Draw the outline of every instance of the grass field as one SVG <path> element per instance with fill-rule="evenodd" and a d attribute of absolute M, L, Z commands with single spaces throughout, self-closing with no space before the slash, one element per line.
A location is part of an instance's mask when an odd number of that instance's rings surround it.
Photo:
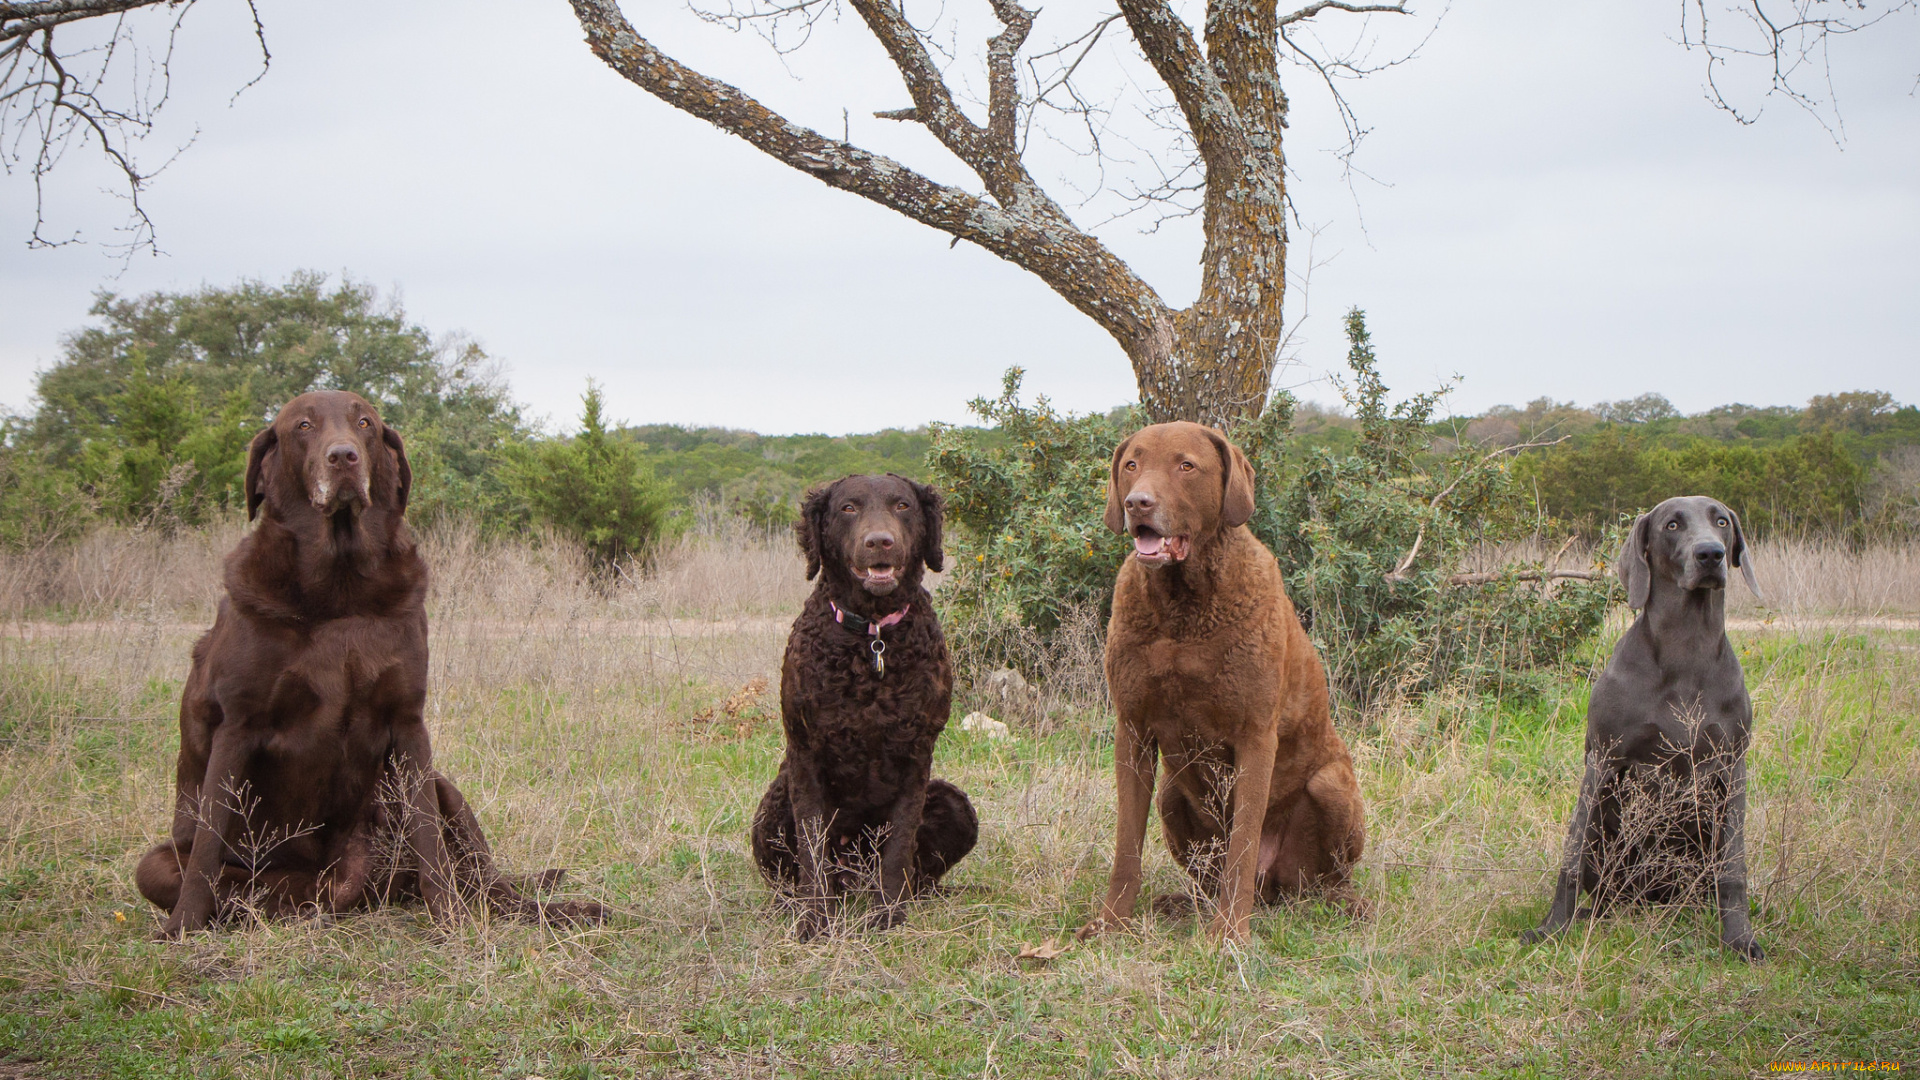
<path fill-rule="evenodd" d="M 409 908 L 317 921 L 235 924 L 176 945 L 153 941 L 157 918 L 131 885 L 132 860 L 163 833 L 170 809 L 176 704 L 191 641 L 207 622 L 230 527 L 172 539 L 109 533 L 73 552 L 0 564 L 0 1074 L 0 1078 L 89 1077 L 1109 1076 L 1761 1076 L 1771 1061 L 1884 1060 L 1920 1069 L 1920 632 L 1900 628 L 1920 604 L 1915 552 L 1759 551 L 1761 582 L 1786 584 L 1767 609 L 1741 601 L 1740 614 L 1772 627 L 1735 633 L 1757 708 L 1749 835 L 1756 928 L 1770 959 L 1751 967 L 1722 952 L 1708 911 L 1659 911 L 1609 918 L 1536 948 L 1516 940 L 1543 913 L 1578 775 L 1587 680 L 1617 629 L 1542 697 L 1499 701 L 1444 697 L 1343 721 L 1369 806 L 1370 844 L 1356 881 L 1376 913 L 1363 923 L 1316 905 L 1258 911 L 1248 947 L 1217 949 L 1192 921 L 1145 921 L 1135 933 L 1071 944 L 1105 881 L 1111 845 L 1110 719 L 1092 699 L 997 743 L 948 728 L 935 769 L 970 792 L 983 820 L 981 844 L 902 930 L 794 942 L 746 857 L 746 822 L 781 753 L 770 697 L 728 714 L 717 706 L 755 678 L 770 676 L 805 584 L 787 547 L 723 528 L 690 539 L 650 578 L 601 596 L 578 585 L 578 562 L 555 549 L 487 549 L 465 535 L 434 540 L 432 724 L 438 761 L 465 791 L 510 870 L 571 867 L 566 893 L 603 899 L 619 912 L 608 926 L 560 932 L 484 919 L 440 930 Z M 1151 838 L 1148 886 L 1172 893 L 1184 882 Z M 1017 960 L 1023 946 L 1068 946 L 1051 961 Z"/>

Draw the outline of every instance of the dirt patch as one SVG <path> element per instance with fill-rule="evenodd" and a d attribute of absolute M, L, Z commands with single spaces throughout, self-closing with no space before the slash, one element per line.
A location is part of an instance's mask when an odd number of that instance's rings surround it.
<path fill-rule="evenodd" d="M 1770 618 L 1729 618 L 1726 624 L 1728 630 L 1764 632 L 1769 631 L 1787 632 L 1833 630 L 1863 630 L 1908 631 L 1920 630 L 1920 617 L 1906 616 L 1874 616 L 1852 615 L 1810 616 L 1784 615 Z"/>

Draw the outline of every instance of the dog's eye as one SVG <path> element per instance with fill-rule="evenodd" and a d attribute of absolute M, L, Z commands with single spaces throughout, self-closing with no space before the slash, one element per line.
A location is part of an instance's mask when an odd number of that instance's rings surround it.
<path fill-rule="evenodd" d="M 1726 528 L 1729 524 L 1729 519 L 1722 517 L 1717 520 L 1717 526 L 1721 528 Z"/>
<path fill-rule="evenodd" d="M 298 430 L 306 430 L 311 429 L 312 425 L 310 421 L 302 419 L 297 425 Z"/>
<path fill-rule="evenodd" d="M 899 512 L 906 512 L 911 508 L 909 503 L 902 501 L 896 503 L 895 509 Z"/>
<path fill-rule="evenodd" d="M 856 512 L 856 506 L 853 502 L 848 502 L 841 507 L 841 512 L 846 513 L 852 513 Z"/>
<path fill-rule="evenodd" d="M 371 423 L 370 419 L 364 417 L 360 419 L 358 426 L 363 429 L 371 427 Z"/>
<path fill-rule="evenodd" d="M 1679 529 L 1679 521 L 1676 519 L 1668 522 L 1665 527 L 1669 531 L 1673 531 Z"/>
<path fill-rule="evenodd" d="M 1187 461 L 1183 461 L 1180 465 L 1181 472 L 1189 472 L 1194 470 L 1195 466 L 1193 462 Z"/>
<path fill-rule="evenodd" d="M 1137 469 L 1137 461 L 1128 460 L 1124 465 L 1124 470 L 1131 472 Z"/>

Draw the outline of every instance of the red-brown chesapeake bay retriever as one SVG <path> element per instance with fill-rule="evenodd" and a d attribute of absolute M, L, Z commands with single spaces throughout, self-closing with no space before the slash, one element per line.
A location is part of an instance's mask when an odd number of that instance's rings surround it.
<path fill-rule="evenodd" d="M 1134 554 L 1119 572 L 1105 655 L 1106 673 L 1118 716 L 1115 747 L 1119 821 L 1110 884 L 1099 915 L 1081 931 L 1087 936 L 1132 917 L 1141 884 L 1141 855 L 1158 756 L 1166 762 L 1158 807 L 1169 849 L 1217 900 L 1214 936 L 1245 940 L 1254 901 L 1315 888 L 1350 902 L 1349 873 L 1364 847 L 1363 808 L 1348 751 L 1331 724 L 1326 676 L 1287 596 L 1275 558 L 1245 525 L 1254 510 L 1254 476 L 1242 452 L 1214 429 L 1183 422 L 1149 426 L 1121 443 L 1113 455 L 1106 524 L 1134 541 Z"/>
<path fill-rule="evenodd" d="M 942 567 L 942 499 L 936 489 L 893 475 L 846 477 L 808 492 L 797 531 L 810 578 L 820 578 L 791 631 L 782 667 L 781 700 L 786 743 L 785 756 L 756 813 L 750 836 L 754 858 L 774 888 L 801 904 L 798 934 L 808 938 L 822 931 L 839 896 L 877 874 L 880 902 L 871 921 L 888 928 L 904 919 L 903 901 L 935 882 L 975 846 L 978 822 L 966 794 L 947 781 L 931 777 L 933 751 L 950 713 L 953 670 L 922 575 Z"/>
<path fill-rule="evenodd" d="M 212 630 L 198 641 L 181 703 L 176 808 L 171 837 L 140 859 L 135 878 L 142 894 L 170 914 L 162 931 L 171 937 L 199 930 L 239 900 L 270 914 L 303 909 L 329 913 L 404 897 L 422 897 L 436 920 L 452 916 L 461 897 L 485 897 L 495 910 L 527 918 L 578 919 L 603 917 L 599 904 L 539 904 L 522 896 L 497 871 L 477 821 L 454 784 L 435 771 L 423 714 L 427 681 L 426 567 L 403 520 L 412 476 L 402 440 L 362 397 L 340 391 L 297 396 L 251 444 L 244 484 L 249 514 L 260 523 L 226 558 L 224 598 Z"/>

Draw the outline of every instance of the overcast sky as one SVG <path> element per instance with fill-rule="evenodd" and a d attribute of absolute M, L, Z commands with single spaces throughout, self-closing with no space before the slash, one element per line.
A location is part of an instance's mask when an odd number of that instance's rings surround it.
<path fill-rule="evenodd" d="M 173 97 L 146 155 L 156 159 L 199 132 L 146 196 L 164 254 L 123 264 L 96 246 L 28 251 L 32 189 L 20 174 L 0 179 L 0 404 L 20 410 L 101 288 L 126 294 L 285 278 L 298 268 L 350 274 L 402 299 L 410 318 L 437 333 L 466 331 L 504 362 L 515 395 L 559 429 L 571 429 L 586 379 L 601 381 L 617 419 L 836 433 L 965 418 L 965 400 L 995 391 L 1005 366 L 1024 365 L 1030 389 L 1074 410 L 1105 409 L 1137 396 L 1125 356 L 1103 332 L 1019 268 L 791 170 L 628 85 L 589 53 L 567 4 L 262 0 L 272 70 L 229 104 L 259 65 L 238 0 L 201 0 L 182 34 Z M 1781 100 L 1743 127 L 1705 102 L 1703 58 L 1677 44 L 1679 4 L 1473 0 L 1447 12 L 1415 60 L 1347 88 L 1369 135 L 1356 162 L 1368 176 L 1345 184 L 1330 150 L 1341 141 L 1323 90 L 1288 67 L 1295 274 L 1316 262 L 1305 312 L 1292 290 L 1298 363 L 1280 376 L 1308 398 L 1337 399 L 1322 377 L 1342 364 L 1341 313 L 1364 306 L 1390 386 L 1411 393 L 1457 375 L 1456 412 L 1548 396 L 1585 403 L 1659 391 L 1687 411 L 1729 402 L 1800 405 L 1813 394 L 1869 387 L 1920 402 L 1920 19 L 1909 14 L 1832 48 L 1843 142 Z M 955 183 L 967 178 L 923 131 L 870 116 L 908 101 L 885 57 L 850 16 L 782 63 L 759 39 L 704 25 L 667 0 L 627 0 L 628 15 L 657 45 L 812 125 L 853 139 Z M 1197 290 L 1198 222 L 1171 221 L 1149 235 L 1136 217 L 1097 230 L 1173 304 Z M 53 229 L 108 241 L 124 214 L 90 161 L 78 157 L 56 178 Z M 1442 7 L 1414 0 L 1420 18 L 1372 23 L 1385 57 L 1430 31 Z M 1057 40 L 1107 7 L 1060 0 L 1046 4 L 1032 41 Z M 1132 55 L 1130 38 L 1113 35 L 1090 71 L 1120 87 Z M 976 87 L 981 25 L 967 22 L 953 39 L 956 62 Z M 1036 148 L 1037 172 L 1087 178 L 1064 153 Z M 1320 21 L 1336 36 L 1360 24 L 1328 15 Z M 1112 208 L 1098 200 L 1079 214 L 1091 226 Z"/>

